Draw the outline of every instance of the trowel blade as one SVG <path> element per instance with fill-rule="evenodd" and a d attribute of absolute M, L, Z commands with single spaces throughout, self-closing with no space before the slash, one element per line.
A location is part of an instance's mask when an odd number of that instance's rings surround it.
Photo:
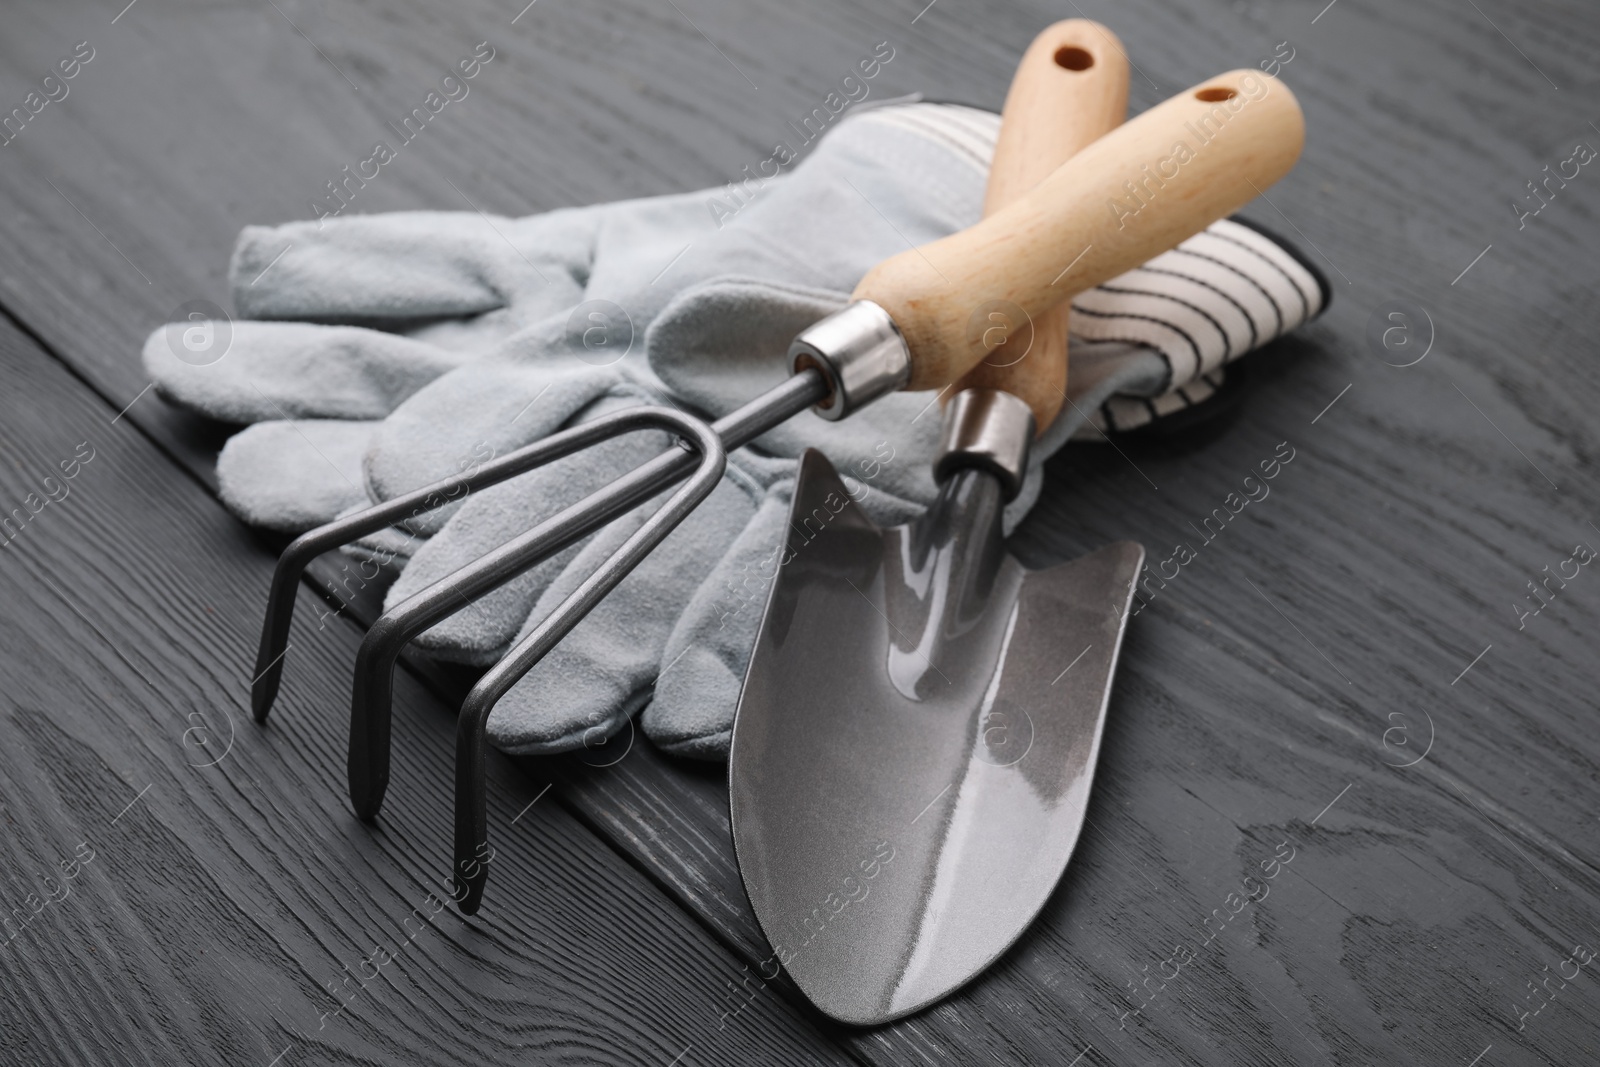
<path fill-rule="evenodd" d="M 730 759 L 732 825 L 739 865 L 751 905 L 780 962 L 819 1010 L 848 1024 L 875 1024 L 917 1011 L 971 979 L 1002 954 L 1041 909 L 1070 859 L 1083 823 L 1115 665 L 1144 551 L 1135 543 L 1115 543 L 1067 564 L 1031 572 L 1004 551 L 999 534 L 999 494 L 972 471 L 967 492 L 947 493 L 920 524 L 880 530 L 866 517 L 825 457 L 811 450 L 804 456 L 794 499 L 785 562 L 776 577 L 737 713 Z"/>

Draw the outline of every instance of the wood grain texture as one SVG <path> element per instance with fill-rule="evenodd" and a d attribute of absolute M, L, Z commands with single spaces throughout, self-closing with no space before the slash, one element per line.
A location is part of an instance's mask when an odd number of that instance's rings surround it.
<path fill-rule="evenodd" d="M 832 1034 L 857 1059 L 878 1063 L 1357 1064 L 1402 1062 L 1503 1065 L 1593 1062 L 1598 992 L 1586 971 L 1517 1027 L 1575 944 L 1599 939 L 1593 804 L 1600 748 L 1592 725 L 1599 582 L 1586 567 L 1520 630 L 1512 606 L 1595 532 L 1597 215 L 1600 179 L 1589 166 L 1537 202 L 1527 185 L 1592 143 L 1600 27 L 1584 3 L 1235 3 L 1134 0 L 1073 10 L 1027 2 L 979 11 L 953 3 L 619 4 L 520 6 L 192 6 L 144 0 L 123 15 L 77 1 L 10 12 L 0 48 L 6 108 L 79 39 L 100 52 L 1 156 L 1 302 L 117 412 L 145 387 L 135 354 L 146 333 L 189 298 L 226 303 L 226 259 L 241 224 L 310 217 L 309 200 L 480 39 L 495 42 L 498 63 L 354 203 L 358 211 L 477 206 L 505 214 L 723 184 L 760 159 L 880 40 L 895 46 L 871 98 L 911 91 L 998 108 L 1019 53 L 1043 25 L 1077 13 L 1111 25 L 1130 55 L 1136 112 L 1219 70 L 1274 62 L 1305 108 L 1309 136 L 1303 162 L 1249 214 L 1298 240 L 1336 289 L 1324 319 L 1234 374 L 1233 411 L 1183 437 L 1066 449 L 1016 547 L 1036 565 L 1118 538 L 1142 539 L 1157 566 L 1182 542 L 1195 551 L 1132 622 L 1085 839 L 1048 911 L 998 967 L 934 1011 L 877 1032 Z M 306 908 L 385 929 L 448 864 L 443 789 L 443 711 L 412 689 L 392 801 L 415 813 L 404 836 L 367 837 L 343 813 L 338 723 L 313 724 L 309 700 L 340 707 L 353 638 L 293 671 L 284 720 L 228 759 L 245 784 L 208 791 L 171 740 L 167 784 L 232 831 L 214 893 L 292 920 Z M 721 776 L 668 762 L 641 741 L 613 768 L 496 759 L 492 819 L 508 840 L 530 824 L 509 821 L 559 770 L 564 781 L 533 810 L 575 814 L 752 967 L 766 956 L 731 866 Z M 176 1062 L 209 1058 L 166 1034 L 197 1018 L 237 1036 L 253 1003 L 278 996 L 292 1019 L 360 948 L 312 957 L 312 932 L 285 951 L 311 957 L 298 1002 L 247 962 L 198 971 L 211 990 L 197 1008 L 167 995 L 175 969 L 131 935 L 75 939 L 69 923 L 16 977 L 36 987 L 6 1032 L 36 1033 L 66 1004 L 109 999 L 124 981 L 94 967 L 107 952 L 136 972 L 124 1032 Z M 8 603 L 52 605 L 6 624 L 7 699 L 56 709 L 27 736 L 88 738 L 115 768 L 185 723 L 68 712 L 44 700 L 130 692 L 137 679 L 113 657 L 85 683 L 75 614 L 20 577 L 13 557 L 0 562 Z M 20 888 L 73 844 L 77 825 L 32 795 L 51 787 L 13 745 L 6 754 L 7 884 Z M 141 658 L 196 632 L 149 613 L 149 591 L 196 565 L 174 550 L 140 578 L 115 556 L 75 558 L 51 580 L 70 593 L 124 588 Z M 286 870 L 269 815 L 315 807 L 300 831 L 383 876 L 378 902 Z M 202 479 L 220 437 L 145 395 L 125 415 Z M 181 678 L 247 666 L 264 578 L 230 607 L 229 630 L 171 671 Z M 257 542 L 197 505 L 182 550 L 235 577 Z M 392 1008 L 435 1060 L 474 1012 L 436 991 Z M 524 1035 L 565 1034 L 539 980 L 483 1018 Z M 1299 850 L 1261 902 L 1213 917 L 1284 839 Z M 497 870 L 483 919 L 509 925 L 517 908 L 576 907 L 558 893 L 519 895 Z M 1227 496 L 1286 440 L 1295 451 L 1262 498 L 1232 515 Z M 1367 340 L 1398 299 L 1421 363 Z M 29 1061 L 98 1062 L 105 1045 L 70 1031 Z M 103 774 L 72 753 L 60 774 L 114 816 Z M 530 941 L 483 971 L 491 990 L 548 956 Z M 643 948 L 632 958 L 648 995 L 670 999 L 681 984 Z M 126 877 L 152 911 L 165 875 L 149 865 Z M 76 895 L 113 876 L 109 849 L 88 866 Z M 1180 943 L 1197 956 L 1156 992 Z M 1196 528 L 1220 506 L 1231 516 L 1210 540 Z M 86 911 L 108 924 L 119 914 L 108 896 Z"/>
<path fill-rule="evenodd" d="M 0 806 L 7 830 L 0 842 L 0 970 L 7 993 L 0 1011 L 5 1063 L 283 1062 L 486 1063 L 666 1063 L 689 1048 L 701 1062 L 848 1062 L 794 1008 L 768 995 L 726 1023 L 729 990 L 744 981 L 741 965 L 622 858 L 519 774 L 496 790 L 494 818 L 508 829 L 491 864 L 504 895 L 494 912 L 466 922 L 445 903 L 449 890 L 435 861 L 448 843 L 450 714 L 411 683 L 396 707 L 407 736 L 395 770 L 405 788 L 374 828 L 357 823 L 341 799 L 348 663 L 361 632 L 304 604 L 293 636 L 294 682 L 270 729 L 249 722 L 247 648 L 272 562 L 213 500 L 55 362 L 10 327 L 1 325 L 0 500 L 18 504 L 0 558 L 0 692 Z"/>

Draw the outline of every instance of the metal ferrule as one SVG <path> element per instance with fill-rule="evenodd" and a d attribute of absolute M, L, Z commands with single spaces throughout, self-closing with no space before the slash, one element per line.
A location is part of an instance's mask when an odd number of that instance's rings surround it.
<path fill-rule="evenodd" d="M 909 347 L 888 312 L 874 302 L 861 300 L 852 303 L 801 332 L 789 346 L 789 367 L 794 374 L 815 366 L 828 379 L 829 395 L 813 409 L 818 415 L 831 420 L 840 420 L 871 401 L 905 386 L 910 381 L 911 365 Z"/>
<path fill-rule="evenodd" d="M 1023 400 L 1003 390 L 971 387 L 959 393 L 946 406 L 939 449 L 934 468 L 935 481 L 942 482 L 958 470 L 976 468 L 988 471 L 999 479 L 1008 501 L 1020 492 L 1030 446 L 1034 436 L 1034 421 L 1031 409 Z"/>

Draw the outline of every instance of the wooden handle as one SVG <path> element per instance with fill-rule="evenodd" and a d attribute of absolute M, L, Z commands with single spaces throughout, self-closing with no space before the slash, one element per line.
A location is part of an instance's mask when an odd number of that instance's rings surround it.
<path fill-rule="evenodd" d="M 1020 199 L 968 229 L 898 255 L 875 266 L 858 285 L 853 297 L 873 301 L 887 310 L 907 340 L 913 361 L 909 390 L 940 388 L 962 377 L 999 342 L 967 327 L 983 304 L 1003 300 L 1033 319 L 1076 293 L 1128 271 L 1238 209 L 1289 171 L 1304 141 L 1303 115 L 1287 85 L 1254 69 L 1240 69 L 1206 81 L 1131 120 L 1078 153 Z"/>
<path fill-rule="evenodd" d="M 1106 27 L 1085 18 L 1057 22 L 1038 35 L 1022 57 L 1007 96 L 987 185 L 984 212 L 987 217 L 1022 197 L 1068 159 L 1123 122 L 1126 113 L 1129 81 L 1128 62 L 1120 42 Z M 1037 434 L 1045 433 L 1064 401 L 1067 376 L 1067 345 L 1070 305 L 1064 302 L 1029 321 L 1012 322 L 1003 308 L 990 308 L 972 328 L 998 327 L 1006 339 L 947 392 L 947 399 L 966 388 L 1003 389 L 1023 399 L 1033 410 Z"/>

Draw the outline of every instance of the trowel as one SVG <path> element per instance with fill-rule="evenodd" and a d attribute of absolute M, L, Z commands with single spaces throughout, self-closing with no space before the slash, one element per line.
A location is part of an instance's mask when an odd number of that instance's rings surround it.
<path fill-rule="evenodd" d="M 1018 492 L 1032 439 L 1056 415 L 1066 394 L 1066 301 L 1035 317 L 1025 354 L 1008 353 L 1004 343 L 950 390 L 935 473 L 938 500 L 917 521 L 879 529 L 854 501 L 850 490 L 820 451 L 803 455 L 789 522 L 785 559 L 775 579 L 746 678 L 731 742 L 730 789 L 733 838 L 748 898 L 778 962 L 823 1013 L 856 1025 L 900 1018 L 940 999 L 984 970 L 1023 933 L 1058 883 L 1081 832 L 1123 633 L 1145 551 L 1125 541 L 1103 547 L 1069 563 L 1033 571 L 1013 557 L 1002 542 L 1003 505 Z M 985 214 L 1020 197 L 1069 158 L 1098 140 L 1074 165 L 1127 174 L 1129 196 L 1140 207 L 1131 219 L 1107 202 L 1079 208 L 1122 218 L 1117 237 L 1166 249 L 1157 231 L 1185 216 L 1206 210 L 1192 188 L 1147 182 L 1145 200 L 1132 196 L 1133 183 L 1163 164 L 1179 172 L 1201 160 L 1263 188 L 1298 155 L 1304 126 L 1289 90 L 1272 79 L 1225 75 L 1228 85 L 1202 85 L 1143 115 L 1109 137 L 1127 104 L 1127 62 L 1118 41 L 1104 27 L 1077 19 L 1050 27 L 1030 46 L 1011 85 L 991 171 Z M 1235 117 L 1258 108 L 1274 121 L 1223 129 L 1196 146 L 1198 117 L 1224 108 Z M 1182 218 L 1191 233 L 1213 218 Z"/>

